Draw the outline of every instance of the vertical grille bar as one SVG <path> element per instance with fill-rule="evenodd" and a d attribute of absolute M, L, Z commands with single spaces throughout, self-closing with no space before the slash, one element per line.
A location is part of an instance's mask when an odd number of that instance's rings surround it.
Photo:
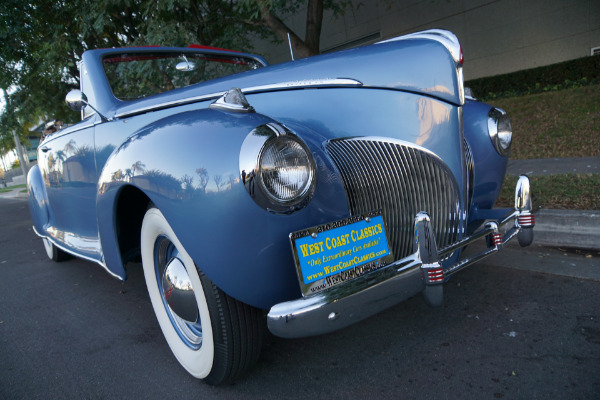
<path fill-rule="evenodd" d="M 341 173 L 352 215 L 358 215 L 379 209 L 383 210 L 386 220 L 388 235 L 393 253 L 396 259 L 405 257 L 412 253 L 413 232 L 412 232 L 414 216 L 420 211 L 428 212 L 432 220 L 438 245 L 440 249 L 458 240 L 460 217 L 460 208 L 458 187 L 452 174 L 441 160 L 427 151 L 408 145 L 383 139 L 363 138 L 336 139 L 327 143 L 326 149 Z"/>

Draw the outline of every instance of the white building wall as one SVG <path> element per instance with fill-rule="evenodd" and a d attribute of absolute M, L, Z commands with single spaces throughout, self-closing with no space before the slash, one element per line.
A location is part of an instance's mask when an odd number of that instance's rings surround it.
<path fill-rule="evenodd" d="M 433 28 L 447 29 L 455 33 L 461 42 L 465 58 L 465 78 L 469 79 L 506 73 L 546 65 L 590 55 L 591 48 L 600 46 L 600 0 L 408 0 L 404 1 L 372 0 L 363 0 L 354 2 L 362 6 L 346 10 L 343 16 L 333 20 L 330 14 L 325 14 L 321 38 L 321 52 L 335 49 L 356 41 L 368 43 L 412 32 Z M 287 43 L 273 45 L 265 43 L 256 46 L 257 52 L 264 54 L 271 64 L 290 60 Z M 287 22 L 298 35 L 304 37 L 305 9 Z"/>

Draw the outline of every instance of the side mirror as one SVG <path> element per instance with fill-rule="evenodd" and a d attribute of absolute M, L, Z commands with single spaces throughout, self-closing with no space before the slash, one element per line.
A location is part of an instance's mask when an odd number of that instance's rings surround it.
<path fill-rule="evenodd" d="M 87 98 L 84 93 L 77 89 L 73 89 L 66 95 L 65 100 L 69 108 L 74 111 L 81 111 L 84 107 L 88 105 Z"/>
<path fill-rule="evenodd" d="M 182 72 L 188 72 L 193 71 L 197 69 L 197 66 L 195 62 L 190 62 L 187 58 L 185 54 L 182 54 L 181 57 L 183 60 L 176 65 L 176 70 Z"/>
<path fill-rule="evenodd" d="M 73 89 L 66 95 L 65 100 L 69 108 L 75 111 L 80 111 L 87 106 L 93 109 L 100 117 L 103 122 L 110 121 L 95 108 L 89 104 L 87 98 L 83 92 L 77 89 Z"/>

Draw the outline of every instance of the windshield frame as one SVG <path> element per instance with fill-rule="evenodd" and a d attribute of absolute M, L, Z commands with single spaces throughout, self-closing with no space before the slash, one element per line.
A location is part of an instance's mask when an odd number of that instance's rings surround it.
<path fill-rule="evenodd" d="M 265 60 L 260 57 L 238 52 L 206 48 L 189 47 L 183 48 L 143 47 L 145 48 L 129 48 L 115 49 L 102 55 L 99 60 L 107 84 L 114 98 L 121 102 L 130 102 L 158 95 L 163 93 L 182 88 L 247 71 L 262 68 L 268 65 Z M 166 75 L 167 71 L 158 69 L 156 73 L 161 76 L 162 80 L 167 80 L 169 84 L 162 82 L 155 86 L 156 90 L 130 98 L 116 90 L 119 84 L 127 86 L 127 81 L 115 82 L 115 76 L 110 77 L 113 73 L 108 67 L 113 65 L 115 70 L 123 63 L 138 62 L 143 63 L 147 62 L 162 61 L 172 64 L 173 71 L 169 65 L 169 73 L 173 73 L 177 63 L 202 63 L 202 71 L 207 68 L 214 69 L 218 67 L 226 68 L 230 65 L 229 71 L 218 72 L 211 76 L 177 85 L 173 84 L 173 80 L 183 80 L 189 76 L 184 75 L 195 71 L 199 68 L 187 70 L 176 70 L 177 75 Z M 233 66 L 242 66 L 237 71 L 233 70 Z M 137 65 L 144 67 L 141 63 Z M 165 83 L 165 87 L 160 85 Z"/>

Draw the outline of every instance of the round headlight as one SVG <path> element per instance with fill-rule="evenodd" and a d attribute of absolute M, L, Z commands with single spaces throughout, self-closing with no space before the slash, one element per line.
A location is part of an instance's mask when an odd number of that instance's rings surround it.
<path fill-rule="evenodd" d="M 512 142 L 512 129 L 509 117 L 508 116 L 505 111 L 497 108 L 492 108 L 488 114 L 488 131 L 493 144 L 500 155 L 507 156 Z"/>
<path fill-rule="evenodd" d="M 302 197 L 309 189 L 312 178 L 312 165 L 310 157 L 306 148 L 296 139 L 290 136 L 280 136 L 268 141 L 265 145 L 259 161 L 260 170 L 260 180 L 267 194 L 274 200 L 278 202 L 285 203 L 292 202 Z"/>
<path fill-rule="evenodd" d="M 247 136 L 242 146 L 240 154 L 240 170 L 242 181 L 251 197 L 262 207 L 272 212 L 289 213 L 304 207 L 309 201 L 314 190 L 315 182 L 315 165 L 311 154 L 307 146 L 294 134 L 280 124 L 270 123 L 256 128 Z"/>

